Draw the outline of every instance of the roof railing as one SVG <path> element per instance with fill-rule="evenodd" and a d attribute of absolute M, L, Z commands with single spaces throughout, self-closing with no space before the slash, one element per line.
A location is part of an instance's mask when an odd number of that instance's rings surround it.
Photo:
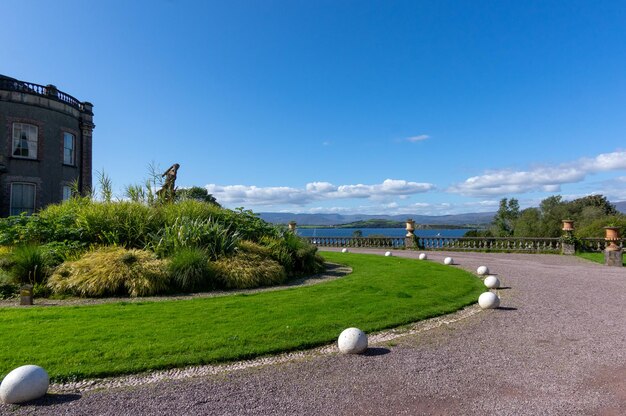
<path fill-rule="evenodd" d="M 45 86 L 24 81 L 7 78 L 0 78 L 0 90 L 14 91 L 41 96 L 62 102 L 83 112 L 84 108 L 83 103 L 78 100 L 74 97 L 57 89 L 55 85 L 49 85 Z"/>

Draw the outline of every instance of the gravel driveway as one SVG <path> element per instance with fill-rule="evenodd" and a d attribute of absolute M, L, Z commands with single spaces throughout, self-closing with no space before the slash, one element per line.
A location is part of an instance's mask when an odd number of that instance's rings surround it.
<path fill-rule="evenodd" d="M 287 415 L 384 415 L 405 414 L 470 415 L 474 414 L 519 415 L 626 415 L 626 268 L 611 268 L 568 256 L 548 255 L 429 252 L 429 260 L 440 261 L 447 255 L 454 257 L 457 266 L 472 271 L 484 264 L 503 281 L 501 309 L 466 314 L 464 318 L 427 330 L 371 345 L 366 355 L 346 356 L 320 350 L 265 365 L 137 386 L 54 394 L 26 406 L 0 405 L 1 414 L 108 415 Z M 398 251 L 395 255 L 415 257 L 417 253 Z M 379 253 L 383 250 L 354 250 Z"/>

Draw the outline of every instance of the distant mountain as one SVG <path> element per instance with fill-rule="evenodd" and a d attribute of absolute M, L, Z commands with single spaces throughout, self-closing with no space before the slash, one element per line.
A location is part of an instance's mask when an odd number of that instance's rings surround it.
<path fill-rule="evenodd" d="M 452 215 L 437 216 L 415 215 L 376 215 L 356 214 L 352 215 L 332 214 L 306 214 L 284 213 L 275 213 L 263 212 L 259 214 L 262 219 L 268 222 L 276 224 L 286 224 L 292 220 L 302 226 L 306 225 L 311 226 L 315 225 L 320 226 L 331 226 L 366 220 L 378 219 L 394 221 L 404 221 L 408 218 L 412 218 L 417 224 L 425 224 L 470 225 L 486 224 L 490 223 L 495 213 L 472 213 Z"/>
<path fill-rule="evenodd" d="M 417 224 L 424 224 L 428 225 L 432 224 L 459 225 L 473 225 L 490 224 L 496 212 L 480 213 L 471 213 L 451 215 L 436 216 L 418 215 L 376 215 L 356 214 L 350 215 L 334 214 L 330 213 L 326 214 L 309 214 L 279 213 L 263 212 L 259 214 L 262 219 L 268 222 L 276 224 L 286 224 L 291 221 L 295 221 L 302 226 L 332 226 L 350 223 L 360 221 L 364 221 L 376 219 L 394 221 L 404 221 L 408 218 L 412 218 Z M 619 212 L 626 213 L 626 201 L 613 202 Z"/>

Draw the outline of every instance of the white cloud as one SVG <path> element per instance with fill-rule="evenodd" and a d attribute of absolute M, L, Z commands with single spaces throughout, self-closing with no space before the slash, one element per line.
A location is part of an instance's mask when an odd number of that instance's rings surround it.
<path fill-rule="evenodd" d="M 380 184 L 369 185 L 361 184 L 336 186 L 327 182 L 313 182 L 306 184 L 305 189 L 286 187 L 261 187 L 241 185 L 231 185 L 225 186 L 213 184 L 206 185 L 207 191 L 215 196 L 220 203 L 231 204 L 239 204 L 263 206 L 286 204 L 302 206 L 314 201 L 340 199 L 373 199 L 392 196 L 404 196 L 427 192 L 435 188 L 433 184 L 413 182 L 402 180 L 387 179 Z"/>
<path fill-rule="evenodd" d="M 326 182 L 314 182 L 312 183 L 308 183 L 306 186 L 306 191 L 312 193 L 320 193 L 333 192 L 337 190 L 337 189 L 333 184 Z"/>
<path fill-rule="evenodd" d="M 405 140 L 413 143 L 426 140 L 430 138 L 430 136 L 425 134 L 421 134 L 421 135 L 414 136 L 406 138 Z"/>
<path fill-rule="evenodd" d="M 584 158 L 574 162 L 562 164 L 555 167 L 539 167 L 526 171 L 501 170 L 489 171 L 482 175 L 471 177 L 461 183 L 451 186 L 447 191 L 473 197 L 517 194 L 534 191 L 540 191 L 553 193 L 560 192 L 560 186 L 563 184 L 581 182 L 589 174 L 605 171 L 626 169 L 626 151 L 618 151 L 611 153 L 601 154 L 593 158 Z"/>

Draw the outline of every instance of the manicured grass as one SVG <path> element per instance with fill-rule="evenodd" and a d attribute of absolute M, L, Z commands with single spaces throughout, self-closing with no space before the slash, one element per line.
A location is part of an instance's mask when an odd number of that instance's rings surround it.
<path fill-rule="evenodd" d="M 577 256 L 597 263 L 604 264 L 605 260 L 604 255 L 604 253 L 593 253 L 577 252 L 576 254 Z M 626 265 L 626 260 L 623 256 L 623 263 L 625 267 Z"/>
<path fill-rule="evenodd" d="M 335 341 L 340 332 L 347 327 L 356 326 L 367 332 L 380 330 L 451 312 L 475 302 L 484 289 L 480 280 L 461 270 L 436 263 L 381 256 L 333 253 L 322 253 L 328 260 L 349 265 L 353 270 L 352 275 L 326 283 L 272 292 L 178 301 L 124 303 L 84 306 L 37 308 L 0 308 L 0 377 L 4 377 L 11 369 L 26 364 L 43 366 L 55 381 L 113 375 L 241 359 L 299 349 L 304 349 Z"/>

